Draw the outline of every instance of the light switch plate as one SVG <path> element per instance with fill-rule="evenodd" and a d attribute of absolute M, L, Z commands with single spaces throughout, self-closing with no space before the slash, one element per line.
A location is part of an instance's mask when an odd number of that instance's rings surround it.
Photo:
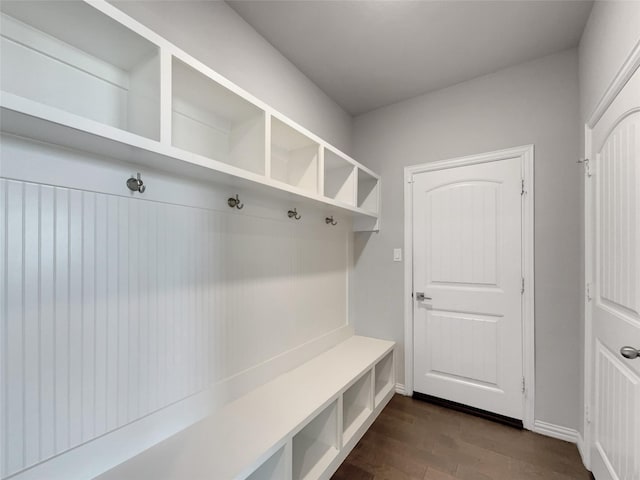
<path fill-rule="evenodd" d="M 401 262 L 402 260 L 402 249 L 400 248 L 394 248 L 393 251 L 393 261 L 396 262 Z"/>

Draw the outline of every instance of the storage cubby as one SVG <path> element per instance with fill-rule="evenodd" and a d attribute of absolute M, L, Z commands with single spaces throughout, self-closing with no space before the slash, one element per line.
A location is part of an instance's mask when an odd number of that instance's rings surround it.
<path fill-rule="evenodd" d="M 320 149 L 319 144 L 281 121 L 272 117 L 271 122 L 271 178 L 313 193 L 318 193 L 318 161 Z"/>
<path fill-rule="evenodd" d="M 245 479 L 248 480 L 287 480 L 287 461 L 288 461 L 285 451 L 285 447 L 282 447 L 256 470 Z"/>
<path fill-rule="evenodd" d="M 357 189 L 357 206 L 367 211 L 377 213 L 378 209 L 379 182 L 377 178 L 371 175 L 367 172 L 359 168 L 357 174 L 358 174 Z"/>
<path fill-rule="evenodd" d="M 319 414 L 315 418 L 293 437 L 293 480 L 314 479 L 319 477 L 338 454 L 339 450 L 337 423 L 337 402 L 334 402 Z"/>
<path fill-rule="evenodd" d="M 1 21 L 0 25 L 1 43 L 0 85 L 3 91 L 32 101 L 158 141 L 160 128 L 160 71 L 158 47 L 85 2 L 84 1 L 0 1 Z"/>
<path fill-rule="evenodd" d="M 393 361 L 393 352 L 390 352 L 377 363 L 374 368 L 375 384 L 375 405 L 378 406 L 390 390 L 394 388 Z"/>
<path fill-rule="evenodd" d="M 265 116 L 264 111 L 213 80 L 173 57 L 172 66 L 172 143 L 176 147 L 259 174 L 265 174 Z"/>
<path fill-rule="evenodd" d="M 373 410 L 371 388 L 372 374 L 370 370 L 364 375 L 348 389 L 343 393 L 343 444 L 347 443 L 364 423 Z"/>
<path fill-rule="evenodd" d="M 349 205 L 355 205 L 355 184 L 356 168 L 353 164 L 342 158 L 330 150 L 325 148 L 324 153 L 324 196 L 331 198 Z"/>

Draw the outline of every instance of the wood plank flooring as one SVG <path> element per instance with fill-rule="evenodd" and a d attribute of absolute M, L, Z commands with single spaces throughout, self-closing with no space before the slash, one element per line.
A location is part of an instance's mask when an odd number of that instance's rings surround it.
<path fill-rule="evenodd" d="M 402 396 L 396 395 L 347 458 L 332 478 L 336 480 L 417 480 L 590 480 L 590 473 L 583 467 L 576 445 L 496 423 L 487 420 Z"/>

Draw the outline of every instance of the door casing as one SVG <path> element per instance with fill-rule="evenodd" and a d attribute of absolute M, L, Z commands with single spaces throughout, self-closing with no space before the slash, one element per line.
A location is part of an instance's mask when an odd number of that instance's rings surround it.
<path fill-rule="evenodd" d="M 413 205 L 413 175 L 426 172 L 515 158 L 521 158 L 525 193 L 522 196 L 522 270 L 525 281 L 522 298 L 523 344 L 523 374 L 525 379 L 524 412 L 523 427 L 530 430 L 534 427 L 535 382 L 534 323 L 534 177 L 534 145 L 526 145 L 497 151 L 404 167 L 404 247 L 405 253 L 404 276 L 404 352 L 405 380 L 404 391 L 406 395 L 413 395 L 413 359 L 414 355 L 413 344 L 414 331 L 413 324 Z"/>

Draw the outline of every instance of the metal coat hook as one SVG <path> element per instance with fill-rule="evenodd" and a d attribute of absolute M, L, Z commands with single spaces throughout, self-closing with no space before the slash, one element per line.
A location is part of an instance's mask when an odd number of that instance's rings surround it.
<path fill-rule="evenodd" d="M 299 220 L 301 219 L 301 215 L 298 214 L 297 209 L 297 208 L 292 209 L 294 210 L 289 210 L 288 212 L 288 216 L 289 218 L 293 218 L 297 220 Z"/>
<path fill-rule="evenodd" d="M 228 199 L 228 203 L 229 207 L 234 208 L 234 207 L 238 209 L 239 210 L 243 208 L 245 204 L 241 203 L 240 204 L 239 196 L 240 195 L 236 194 L 235 198 L 231 197 Z"/>
<path fill-rule="evenodd" d="M 328 224 L 335 226 L 338 222 L 334 220 L 333 216 L 330 216 L 325 218 L 325 223 Z"/>
<path fill-rule="evenodd" d="M 137 178 L 131 177 L 127 180 L 126 184 L 129 189 L 134 192 L 138 191 L 139 193 L 143 193 L 146 189 L 146 187 L 141 179 L 141 175 L 138 171 L 137 176 Z"/>

